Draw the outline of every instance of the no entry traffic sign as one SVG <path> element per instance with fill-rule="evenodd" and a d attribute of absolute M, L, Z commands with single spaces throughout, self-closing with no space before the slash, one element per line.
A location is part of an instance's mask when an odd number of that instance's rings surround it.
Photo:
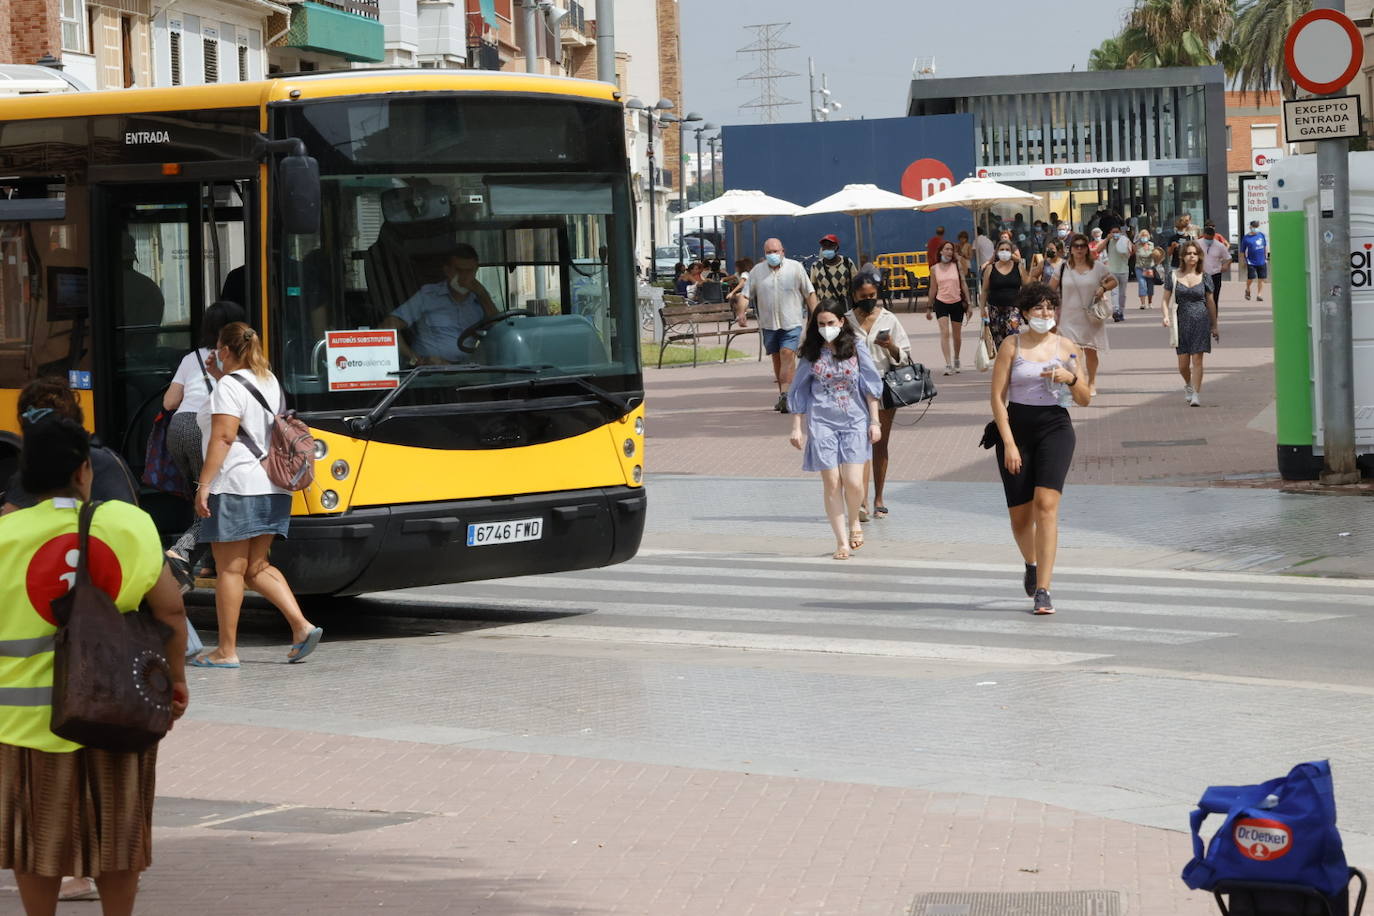
<path fill-rule="evenodd" d="M 1285 42 L 1285 58 L 1288 75 L 1303 89 L 1318 95 L 1335 93 L 1347 86 L 1359 70 L 1363 59 L 1363 39 L 1351 19 L 1340 12 L 1328 9 L 1314 9 L 1297 20 L 1288 32 Z"/>

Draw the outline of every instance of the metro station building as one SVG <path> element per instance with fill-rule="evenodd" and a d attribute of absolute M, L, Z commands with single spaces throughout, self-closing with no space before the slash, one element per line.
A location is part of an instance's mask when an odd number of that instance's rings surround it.
<path fill-rule="evenodd" d="M 1042 195 L 1047 205 L 1021 209 L 1027 220 L 1047 218 L 1052 211 L 1081 230 L 1097 210 L 1107 207 L 1156 234 L 1186 212 L 1199 227 L 1205 218 L 1215 220 L 1219 230 L 1234 236 L 1239 230 L 1228 224 L 1228 183 L 1224 73 L 1220 66 L 1147 70 L 1092 71 L 1029 75 L 912 80 L 908 116 L 972 114 L 975 173 Z M 1011 220 L 1017 208 L 1003 208 L 996 215 Z"/>

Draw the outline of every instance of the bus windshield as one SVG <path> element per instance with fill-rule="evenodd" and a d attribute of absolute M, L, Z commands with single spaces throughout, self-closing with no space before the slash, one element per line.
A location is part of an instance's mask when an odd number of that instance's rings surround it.
<path fill-rule="evenodd" d="M 303 103 L 286 107 L 280 135 L 301 138 L 321 166 L 322 214 L 318 235 L 281 235 L 274 322 L 282 379 L 302 411 L 346 411 L 376 405 L 416 366 L 457 365 L 466 371 L 424 373 L 407 380 L 396 406 L 483 400 L 498 396 L 504 381 L 516 384 L 538 375 L 583 378 L 606 392 L 638 389 L 639 360 L 631 249 L 632 222 L 625 171 L 622 115 L 617 105 L 555 99 L 499 98 L 428 93 L 416 96 Z"/>

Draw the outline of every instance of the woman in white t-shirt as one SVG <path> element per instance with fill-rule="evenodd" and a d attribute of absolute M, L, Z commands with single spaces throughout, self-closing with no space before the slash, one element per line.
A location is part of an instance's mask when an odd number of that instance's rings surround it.
<path fill-rule="evenodd" d="M 207 308 L 202 319 L 200 346 L 183 357 L 164 396 L 163 409 L 174 413 L 167 432 L 167 446 L 169 454 L 187 482 L 193 484 L 199 480 L 204 457 L 204 437 L 196 415 L 208 401 L 220 372 L 212 357 L 221 330 L 225 325 L 245 319 L 245 312 L 236 302 L 218 301 Z M 185 586 L 189 587 L 192 553 L 200 538 L 201 520 L 197 517 L 168 552 L 174 571 Z"/>
<path fill-rule="evenodd" d="M 194 509 L 203 522 L 201 537 L 211 543 L 217 567 L 216 590 L 219 647 L 190 661 L 196 667 L 238 668 L 236 633 L 245 585 L 265 596 L 284 615 L 292 630 L 292 644 L 286 660 L 298 663 L 315 650 L 324 631 L 306 620 L 284 576 L 268 561 L 272 540 L 287 533 L 292 499 L 290 492 L 273 484 L 259 460 L 241 439 L 250 437 L 260 455 L 268 452 L 269 434 L 278 407 L 283 401 L 281 386 L 270 370 L 257 332 L 241 321 L 222 328 L 214 355 L 223 373 L 209 400 L 211 419 L 204 462 L 197 486 Z"/>

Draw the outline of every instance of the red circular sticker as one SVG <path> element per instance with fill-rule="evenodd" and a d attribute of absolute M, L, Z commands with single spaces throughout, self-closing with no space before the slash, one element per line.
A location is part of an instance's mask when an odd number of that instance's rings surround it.
<path fill-rule="evenodd" d="M 901 181 L 901 193 L 905 196 L 920 201 L 934 194 L 952 187 L 955 183 L 953 174 L 947 165 L 938 159 L 924 158 L 912 162 L 904 171 Z"/>
<path fill-rule="evenodd" d="M 49 539 L 31 557 L 26 573 L 26 587 L 28 599 L 36 613 L 49 624 L 56 625 L 51 608 L 51 601 L 67 593 L 74 583 L 79 555 L 77 534 L 72 532 Z M 122 584 L 122 572 L 119 561 L 113 550 L 93 534 L 89 539 L 91 577 L 93 582 L 110 596 L 117 596 Z"/>

